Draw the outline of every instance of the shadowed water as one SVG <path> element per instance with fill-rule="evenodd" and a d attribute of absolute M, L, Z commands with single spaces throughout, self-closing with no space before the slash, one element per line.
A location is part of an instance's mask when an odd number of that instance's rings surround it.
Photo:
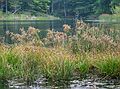
<path fill-rule="evenodd" d="M 8 30 L 15 32 L 18 32 L 20 28 L 24 28 L 23 27 L 26 29 L 30 26 L 37 28 L 41 30 L 53 29 L 56 30 L 57 28 L 57 31 L 61 31 L 62 29 L 62 25 L 66 23 L 71 25 L 72 27 L 74 24 L 73 20 L 65 20 L 67 21 L 63 20 L 49 20 L 45 21 L 47 20 L 43 21 L 35 20 L 31 21 L 27 20 L 29 21 L 25 20 L 22 20 L 24 21 L 0 21 L 0 34 L 2 35 L 3 34 Z"/>
<path fill-rule="evenodd" d="M 43 21 L 35 20 L 23 20 L 13 21 L 9 20 L 11 21 L 8 20 L 0 21 L 0 36 L 5 36 L 7 30 L 8 31 L 16 33 L 17 33 L 21 32 L 19 30 L 20 28 L 24 28 L 26 30 L 31 26 L 36 28 L 40 30 L 41 32 L 39 34 L 40 38 L 46 37 L 44 36 L 48 33 L 47 32 L 48 29 L 56 31 L 63 31 L 63 24 L 67 23 L 68 24 L 72 26 L 70 27 L 74 27 L 75 23 L 75 21 L 70 19 L 71 20 L 47 20 Z M 9 42 L 8 40 L 4 40 L 6 41 L 4 42 L 11 43 L 9 39 Z"/>
<path fill-rule="evenodd" d="M 73 19 L 62 19 L 60 20 L 44 20 L 46 21 L 42 20 L 43 21 L 35 20 L 21 20 L 15 21 L 17 20 L 13 21 L 15 20 L 11 21 L 13 20 L 3 20 L 5 21 L 0 20 L 0 35 L 4 35 L 7 30 L 14 32 L 19 32 L 20 27 L 21 28 L 25 28 L 27 30 L 29 26 L 30 26 L 34 27 L 43 31 L 50 29 L 53 29 L 55 31 L 63 31 L 63 28 L 62 28 L 64 24 L 69 24 L 74 30 L 75 24 L 75 20 Z M 112 26 L 115 30 L 116 28 L 120 29 L 119 26 L 120 23 L 116 22 L 117 23 L 103 22 L 101 20 L 101 22 L 94 20 L 96 21 L 92 20 L 86 20 L 85 22 L 92 24 L 90 25 L 95 25 L 99 27 L 99 26 L 106 25 L 104 26 L 108 27 Z"/>

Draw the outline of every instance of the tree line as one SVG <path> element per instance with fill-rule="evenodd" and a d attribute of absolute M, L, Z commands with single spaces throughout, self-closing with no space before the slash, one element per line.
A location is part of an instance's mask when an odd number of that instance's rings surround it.
<path fill-rule="evenodd" d="M 55 9 L 54 14 L 57 15 L 66 17 L 67 15 L 68 17 L 70 16 L 74 17 L 76 16 L 80 17 L 79 16 L 85 17 L 83 16 L 88 16 L 88 17 L 93 15 L 98 16 L 102 14 L 110 14 L 114 13 L 114 9 L 117 4 L 119 7 L 120 3 L 120 0 L 56 0 L 59 2 L 55 2 L 54 7 Z"/>
<path fill-rule="evenodd" d="M 30 12 L 35 15 L 37 13 L 42 13 L 49 14 L 62 17 L 69 17 L 78 16 L 76 15 L 81 16 L 86 16 L 95 15 L 106 14 L 110 14 L 114 13 L 113 11 L 113 7 L 114 9 L 116 5 L 120 5 L 120 0 L 0 0 L 0 10 L 4 12 L 5 13 L 10 12 L 14 13 L 28 11 L 26 12 Z"/>
<path fill-rule="evenodd" d="M 8 11 L 14 13 L 18 11 L 25 11 L 33 13 L 33 14 L 37 12 L 43 13 L 47 13 L 48 7 L 50 3 L 50 0 L 0 0 L 0 8 L 3 12 L 7 13 Z"/>

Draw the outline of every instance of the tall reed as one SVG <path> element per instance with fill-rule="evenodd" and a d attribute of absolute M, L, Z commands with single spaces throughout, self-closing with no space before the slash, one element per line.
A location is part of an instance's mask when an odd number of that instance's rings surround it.
<path fill-rule="evenodd" d="M 100 28 L 93 26 L 91 26 L 83 22 L 78 20 L 76 24 L 76 31 L 74 35 L 72 35 L 71 31 L 73 28 L 66 24 L 63 27 L 64 32 L 56 32 L 49 30 L 48 31 L 47 35 L 44 39 L 40 39 L 38 34 L 39 30 L 34 28 L 35 27 L 29 27 L 27 31 L 23 29 L 24 28 L 20 29 L 20 34 L 16 34 L 12 32 L 7 31 L 6 33 L 9 38 L 13 41 L 13 44 L 6 45 L 3 43 L 0 44 L 0 79 L 8 80 L 11 79 L 19 79 L 23 80 L 27 82 L 33 81 L 40 77 L 41 75 L 50 80 L 56 81 L 63 80 L 69 80 L 74 77 L 79 76 L 79 79 L 81 76 L 85 76 L 88 74 L 93 73 L 90 71 L 93 71 L 100 75 L 108 76 L 113 77 L 120 77 L 120 73 L 119 69 L 120 63 L 120 54 L 119 56 L 120 48 L 120 42 L 119 37 L 120 31 L 112 29 L 108 29 Z"/>

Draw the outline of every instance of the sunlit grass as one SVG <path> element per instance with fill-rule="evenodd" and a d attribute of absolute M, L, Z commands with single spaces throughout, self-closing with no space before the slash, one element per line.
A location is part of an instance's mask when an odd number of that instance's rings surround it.
<path fill-rule="evenodd" d="M 96 68 L 98 69 L 99 73 L 105 76 L 110 76 L 114 78 L 115 76 L 116 78 L 120 77 L 120 56 L 107 55 L 106 57 L 102 57 L 102 59 L 97 60 L 97 62 L 95 64 Z"/>
<path fill-rule="evenodd" d="M 20 45 L 10 49 L 4 50 L 3 53 L 0 53 L 0 78 L 3 79 L 7 80 L 10 79 L 21 79 L 27 82 L 35 81 L 37 79 L 42 75 L 43 76 L 50 80 L 54 81 L 65 80 L 69 80 L 72 78 L 77 77 L 81 78 L 81 76 L 85 76 L 84 77 L 88 74 L 93 73 L 90 71 L 93 71 L 92 67 L 95 69 L 94 74 L 95 72 L 98 74 L 104 76 L 108 76 L 112 78 L 115 77 L 120 77 L 120 73 L 119 69 L 120 65 L 120 58 L 119 53 L 114 53 L 112 56 L 108 53 L 96 53 L 95 55 L 92 53 L 73 54 L 66 49 L 64 48 L 49 48 L 41 47 L 26 45 Z"/>

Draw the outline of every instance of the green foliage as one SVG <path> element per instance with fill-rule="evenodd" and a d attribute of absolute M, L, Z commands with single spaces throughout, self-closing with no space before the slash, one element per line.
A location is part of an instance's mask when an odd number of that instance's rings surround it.
<path fill-rule="evenodd" d="M 119 14 L 120 16 L 120 6 L 116 6 L 114 9 L 114 13 L 117 14 Z"/>
<path fill-rule="evenodd" d="M 111 14 L 112 12 L 112 8 L 119 3 L 120 3 L 119 0 L 118 1 L 116 0 L 117 1 L 113 0 L 55 0 L 54 3 L 54 8 L 56 8 L 54 11 L 55 16 L 56 14 L 60 16 L 64 16 L 66 12 L 66 14 L 69 18 L 69 16 L 73 16 L 73 18 L 76 14 L 80 17 L 89 16 L 93 15 L 93 14 L 97 16 L 104 13 L 105 14 Z"/>
<path fill-rule="evenodd" d="M 0 57 L 0 79 L 4 79 L 5 80 L 6 79 L 8 74 L 7 74 L 6 61 L 4 60 L 2 54 Z"/>
<path fill-rule="evenodd" d="M 5 32 L 7 33 L 5 34 L 15 39 L 11 39 L 16 44 L 14 45 L 6 45 L 2 43 L 0 45 L 0 79 L 4 80 L 15 79 L 21 79 L 27 81 L 25 82 L 30 82 L 35 80 L 41 76 L 41 75 L 46 78 L 55 81 L 65 80 L 69 80 L 73 77 L 76 77 L 75 73 L 79 75 L 84 75 L 95 72 L 102 75 L 112 77 L 120 77 L 120 46 L 119 48 L 120 40 L 119 41 L 120 34 L 119 36 L 120 31 L 117 29 L 107 29 L 95 27 L 94 26 L 92 27 L 82 21 L 78 20 L 76 24 L 76 33 L 73 37 L 71 34 L 66 34 L 65 32 L 69 32 L 72 28 L 70 26 L 66 24 L 63 26 L 64 32 L 53 32 L 55 31 L 48 30 L 47 37 L 43 40 L 47 41 L 43 44 L 39 38 L 38 34 L 39 30 L 30 26 L 28 30 L 20 29 L 21 33 L 21 34 L 14 33 L 10 32 Z M 45 47 L 44 44 L 48 42 L 48 45 L 51 41 L 56 44 L 54 45 L 49 47 Z M 93 69 L 97 69 L 97 71 L 95 70 Z"/>
<path fill-rule="evenodd" d="M 76 67 L 75 67 L 78 71 L 79 74 L 83 76 L 84 76 L 89 73 L 90 64 L 86 56 L 84 55 L 78 55 L 77 58 L 77 60 L 75 64 L 76 64 Z"/>
<path fill-rule="evenodd" d="M 95 13 L 100 14 L 104 13 L 105 14 L 110 14 L 111 12 L 111 7 L 110 3 L 111 5 L 111 0 L 96 0 L 96 4 L 95 9 L 96 10 Z"/>
<path fill-rule="evenodd" d="M 19 57 L 10 51 L 9 51 L 7 52 L 6 52 L 2 54 L 1 55 L 0 59 L 1 63 L 0 61 L 1 65 L 0 63 L 1 68 L 0 69 L 1 69 L 0 72 L 0 78 L 3 77 L 3 78 L 7 78 L 7 79 L 12 77 L 15 76 L 19 76 L 17 75 L 21 76 L 21 71 L 22 73 L 21 69 L 21 65 L 19 64 L 21 64 L 21 60 L 19 60 Z"/>
<path fill-rule="evenodd" d="M 20 9 L 21 1 L 19 0 L 9 0 L 8 4 L 9 2 L 9 9 L 12 10 L 13 14 L 15 10 L 16 11 L 19 7 Z"/>
<path fill-rule="evenodd" d="M 112 15 L 106 14 L 100 15 L 99 18 L 101 20 L 109 22 L 119 22 L 120 20 L 120 6 L 115 6 L 113 9 L 113 14 Z M 111 28 L 115 26 L 112 26 L 115 24 L 111 25 Z M 116 25 L 116 27 L 117 27 L 117 26 Z"/>
<path fill-rule="evenodd" d="M 48 6 L 50 2 L 49 0 L 33 0 L 32 7 L 33 10 L 38 11 L 45 13 L 47 12 L 48 8 Z"/>
<path fill-rule="evenodd" d="M 120 67 L 120 58 L 119 57 L 109 56 L 107 57 L 106 57 L 100 60 L 96 63 L 96 67 L 97 67 L 100 73 L 106 76 L 117 77 L 119 77 L 119 73 L 120 69 L 119 71 Z"/>
<path fill-rule="evenodd" d="M 48 5 L 50 4 L 50 0 L 5 0 L 2 2 L 0 2 L 1 5 L 3 5 L 3 7 L 0 7 L 1 10 L 2 8 L 4 12 L 8 11 L 14 13 L 23 11 L 32 12 L 34 14 L 36 13 L 34 12 L 46 13 L 48 9 Z"/>
<path fill-rule="evenodd" d="M 119 5 L 120 1 L 118 0 L 1 0 L 0 3 L 0 5 L 2 5 L 2 7 L 0 7 L 1 10 L 2 8 L 4 13 L 5 12 L 9 11 L 13 13 L 20 12 L 26 12 L 24 11 L 30 12 L 34 15 L 38 15 L 40 13 L 45 13 L 60 16 L 60 17 L 62 16 L 66 16 L 64 17 L 69 16 L 67 17 L 72 16 L 73 18 L 76 14 L 80 16 L 79 17 L 89 16 L 93 15 L 93 14 L 97 16 L 104 13 L 105 14 L 110 14 L 112 13 L 112 9 L 117 5 Z"/>
<path fill-rule="evenodd" d="M 64 16 L 65 14 L 66 11 L 66 14 L 69 18 L 69 16 L 73 16 L 73 17 L 77 14 L 81 16 L 87 16 L 91 14 L 92 12 L 93 14 L 93 9 L 95 0 L 59 0 L 54 3 L 54 8 L 55 8 L 57 9 L 54 9 L 54 13 L 56 16 L 56 14 L 60 16 Z"/>
<path fill-rule="evenodd" d="M 40 63 L 40 67 L 41 73 L 42 74 L 47 78 L 51 80 L 59 80 L 57 81 L 62 80 L 67 80 L 71 79 L 71 78 L 73 74 L 75 65 L 74 66 L 74 61 L 73 61 L 69 58 L 64 58 L 64 56 L 66 56 L 67 55 L 63 55 L 63 57 L 58 56 L 55 54 L 53 56 L 53 52 L 49 53 L 48 51 L 46 54 L 42 56 L 41 60 L 39 61 L 42 61 L 38 63 Z M 51 54 L 51 58 L 50 56 Z"/>
<path fill-rule="evenodd" d="M 23 55 L 22 62 L 23 62 L 22 67 L 23 65 L 23 73 L 22 77 L 25 81 L 30 82 L 34 81 L 38 78 L 40 77 L 40 71 L 39 66 L 39 62 L 37 58 L 39 57 L 31 52 L 26 53 L 28 54 Z"/>

